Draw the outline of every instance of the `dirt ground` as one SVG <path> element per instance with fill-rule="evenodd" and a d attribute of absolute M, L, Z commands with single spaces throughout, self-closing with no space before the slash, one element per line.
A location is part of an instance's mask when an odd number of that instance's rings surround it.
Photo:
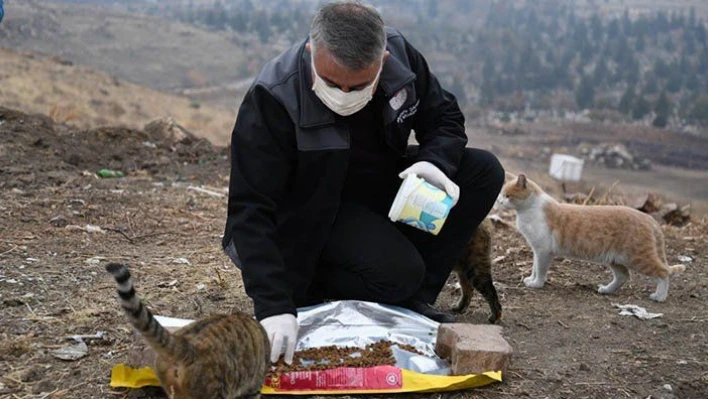
<path fill-rule="evenodd" d="M 138 291 L 156 314 L 188 318 L 235 309 L 252 312 L 250 300 L 245 296 L 239 273 L 219 248 L 225 213 L 228 161 L 226 151 L 192 138 L 177 143 L 163 136 L 118 128 L 77 130 L 53 124 L 45 117 L 24 115 L 0 107 L 0 347 L 0 398 L 161 398 L 157 389 L 130 391 L 109 387 L 110 367 L 126 360 L 133 336 L 115 299 L 114 283 L 102 268 L 108 260 L 126 261 L 131 265 Z M 648 278 L 636 275 L 614 296 L 599 296 L 595 287 L 612 279 L 608 268 L 583 262 L 555 260 L 548 285 L 538 291 L 524 287 L 520 280 L 530 273 L 532 254 L 522 239 L 512 228 L 497 227 L 494 234 L 495 279 L 504 309 L 503 332 L 515 350 L 510 371 L 504 382 L 465 392 L 400 396 L 407 398 L 491 398 L 514 397 L 545 398 L 702 398 L 708 397 L 708 276 L 707 221 L 697 219 L 684 228 L 665 226 L 670 263 L 687 263 L 687 271 L 672 280 L 668 301 L 660 305 L 647 299 L 655 287 Z M 103 338 L 88 341 L 88 355 L 74 362 L 55 358 L 52 351 L 73 343 L 67 337 L 77 334 L 93 334 L 104 330 Z M 620 314 L 612 303 L 639 305 L 664 316 L 647 321 Z M 476 296 L 468 312 L 459 321 L 483 324 L 489 308 Z M 105 167 L 126 171 L 127 178 L 98 179 L 94 172 Z M 452 280 L 439 300 L 438 307 L 450 307 L 457 295 Z M 679 262 L 679 256 L 690 256 L 692 262 Z"/>

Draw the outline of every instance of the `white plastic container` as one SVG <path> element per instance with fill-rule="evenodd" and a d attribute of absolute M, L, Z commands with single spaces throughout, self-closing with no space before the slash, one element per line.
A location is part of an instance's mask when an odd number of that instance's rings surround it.
<path fill-rule="evenodd" d="M 452 198 L 444 191 L 428 183 L 414 174 L 409 174 L 404 180 L 390 209 L 389 214 L 389 218 L 394 222 L 401 222 L 435 235 L 439 234 L 453 204 Z"/>
<path fill-rule="evenodd" d="M 552 154 L 549 173 L 555 179 L 563 181 L 571 181 L 576 182 L 581 179 L 584 160 L 575 157 L 570 155 L 562 154 Z"/>

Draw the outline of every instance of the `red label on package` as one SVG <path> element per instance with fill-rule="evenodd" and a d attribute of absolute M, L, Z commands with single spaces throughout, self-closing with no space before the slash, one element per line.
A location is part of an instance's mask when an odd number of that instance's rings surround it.
<path fill-rule="evenodd" d="M 329 391 L 360 390 L 394 390 L 402 388 L 402 374 L 399 368 L 392 366 L 379 366 L 370 368 L 340 368 L 328 370 L 290 372 L 277 375 L 268 375 L 265 385 L 280 391 L 316 391 L 325 390 Z"/>

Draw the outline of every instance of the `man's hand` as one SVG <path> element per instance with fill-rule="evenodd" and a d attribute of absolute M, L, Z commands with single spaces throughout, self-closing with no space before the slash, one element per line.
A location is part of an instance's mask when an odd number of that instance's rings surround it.
<path fill-rule="evenodd" d="M 456 204 L 459 198 L 459 186 L 450 180 L 443 172 L 430 162 L 422 161 L 414 164 L 399 174 L 400 179 L 404 179 L 410 174 L 415 174 L 425 180 L 429 183 L 445 191 L 453 200 L 453 206 Z"/>
<path fill-rule="evenodd" d="M 283 352 L 283 344 L 287 345 L 286 346 L 284 359 L 286 364 L 291 365 L 293 360 L 299 327 L 297 319 L 291 314 L 282 314 L 262 319 L 261 324 L 265 329 L 271 345 L 271 362 L 275 363 Z"/>

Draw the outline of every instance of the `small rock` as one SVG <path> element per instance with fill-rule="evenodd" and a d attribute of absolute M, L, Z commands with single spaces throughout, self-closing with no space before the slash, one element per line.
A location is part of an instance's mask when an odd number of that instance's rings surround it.
<path fill-rule="evenodd" d="M 68 220 L 62 215 L 58 215 L 50 219 L 50 224 L 55 227 L 59 228 L 63 228 L 67 226 L 68 224 Z"/>
<path fill-rule="evenodd" d="M 62 360 L 73 361 L 80 359 L 88 355 L 88 346 L 83 342 L 76 343 L 77 344 L 60 348 L 51 352 L 53 356 L 57 358 Z"/>
<path fill-rule="evenodd" d="M 668 392 L 672 392 L 673 390 L 672 386 L 669 384 L 664 384 L 662 388 Z"/>
<path fill-rule="evenodd" d="M 493 258 L 492 264 L 497 264 L 501 262 L 506 259 L 506 256 L 502 256 L 504 255 L 500 256 L 499 256 L 494 259 Z"/>
<path fill-rule="evenodd" d="M 98 226 L 87 224 L 85 228 L 86 232 L 91 233 L 100 233 L 104 234 L 107 232 L 99 226 Z"/>
<path fill-rule="evenodd" d="M 22 300 L 14 298 L 9 298 L 11 299 L 4 299 L 2 303 L 6 307 L 17 307 L 21 306 L 25 304 Z"/>
<path fill-rule="evenodd" d="M 32 367 L 20 373 L 19 378 L 21 382 L 31 382 L 39 380 L 42 376 L 42 369 L 38 367 Z"/>
<path fill-rule="evenodd" d="M 191 264 L 188 259 L 184 258 L 175 258 L 174 260 L 173 258 L 173 263 L 180 264 L 184 264 L 189 265 Z"/>
<path fill-rule="evenodd" d="M 55 382 L 49 379 L 45 379 L 36 384 L 32 389 L 32 393 L 35 394 L 47 393 L 52 392 L 56 390 L 56 387 Z"/>
<path fill-rule="evenodd" d="M 680 360 L 676 363 L 679 365 L 686 365 L 689 363 L 685 360 Z"/>
<path fill-rule="evenodd" d="M 204 290 L 206 287 L 206 285 L 202 283 L 196 286 L 196 289 L 199 291 Z"/>
<path fill-rule="evenodd" d="M 579 367 L 579 371 L 582 371 L 587 372 L 591 371 L 590 367 L 584 363 L 580 363 Z"/>
<path fill-rule="evenodd" d="M 157 287 L 163 288 L 167 288 L 172 287 L 178 285 L 178 280 L 173 280 L 169 282 L 161 282 L 157 284 Z"/>
<path fill-rule="evenodd" d="M 79 205 L 83 206 L 86 204 L 85 200 L 77 198 L 75 198 L 69 200 L 69 205 Z"/>
<path fill-rule="evenodd" d="M 96 256 L 85 260 L 85 263 L 90 264 L 98 264 L 103 260 L 105 260 L 105 258 L 100 256 Z"/>
<path fill-rule="evenodd" d="M 678 256 L 678 258 L 679 262 L 684 262 L 689 263 L 693 261 L 693 260 L 694 259 L 689 256 L 683 255 Z"/>

